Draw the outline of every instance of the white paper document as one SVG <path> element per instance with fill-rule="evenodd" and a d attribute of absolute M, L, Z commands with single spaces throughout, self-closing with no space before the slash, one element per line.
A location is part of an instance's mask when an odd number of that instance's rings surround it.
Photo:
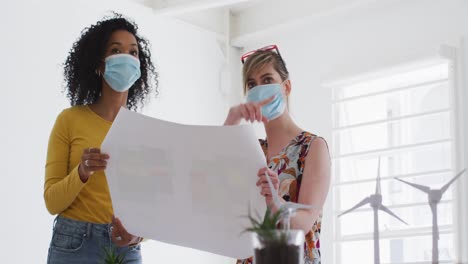
<path fill-rule="evenodd" d="M 132 234 L 167 243 L 196 249 L 234 258 L 246 258 L 253 254 L 249 233 L 241 234 L 244 229 L 250 226 L 247 216 L 249 204 L 252 212 L 257 212 L 263 216 L 265 209 L 265 202 L 256 185 L 258 169 L 266 166 L 265 157 L 251 125 L 226 127 L 182 125 L 152 118 L 122 108 L 116 118 L 101 147 L 103 152 L 110 155 L 106 171 L 115 216 L 120 218 L 126 229 Z"/>

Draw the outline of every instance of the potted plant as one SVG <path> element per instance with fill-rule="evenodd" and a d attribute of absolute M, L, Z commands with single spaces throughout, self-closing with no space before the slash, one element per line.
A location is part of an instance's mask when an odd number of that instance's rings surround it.
<path fill-rule="evenodd" d="M 104 255 L 104 264 L 125 264 L 128 262 L 124 260 L 128 251 L 123 252 L 121 253 L 117 253 L 117 249 L 112 245 L 109 247 L 103 247 Z"/>
<path fill-rule="evenodd" d="M 268 208 L 262 221 L 259 216 L 255 218 L 249 213 L 248 217 L 252 225 L 244 231 L 252 233 L 254 252 L 254 264 L 298 264 L 303 263 L 304 248 L 304 234 L 302 230 L 285 230 L 277 228 L 284 215 L 284 210 L 279 210 L 275 213 L 272 213 Z"/>

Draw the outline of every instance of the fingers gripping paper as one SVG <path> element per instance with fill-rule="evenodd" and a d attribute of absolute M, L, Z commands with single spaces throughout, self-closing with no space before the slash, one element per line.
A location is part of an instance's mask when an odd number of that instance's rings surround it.
<path fill-rule="evenodd" d="M 110 190 L 114 213 L 119 218 L 130 233 L 163 242 L 196 249 L 234 258 L 248 258 L 251 254 L 251 243 L 249 234 L 240 234 L 249 224 L 247 217 L 249 204 L 252 211 L 263 213 L 265 209 L 264 201 L 256 186 L 258 169 L 266 165 L 265 158 L 251 126 L 235 126 L 225 127 L 181 125 L 148 117 L 122 108 L 116 118 L 101 147 L 102 151 L 109 154 L 110 158 L 105 172 Z"/>

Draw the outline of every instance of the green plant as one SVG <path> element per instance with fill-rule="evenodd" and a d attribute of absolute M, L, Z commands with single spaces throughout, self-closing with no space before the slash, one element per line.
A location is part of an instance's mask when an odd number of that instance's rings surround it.
<path fill-rule="evenodd" d="M 104 252 L 105 256 L 104 260 L 104 264 L 125 264 L 128 262 L 124 260 L 128 251 L 125 251 L 121 253 L 117 253 L 117 249 L 113 246 L 112 245 L 109 247 L 103 247 Z"/>
<path fill-rule="evenodd" d="M 249 213 L 248 217 L 252 226 L 244 230 L 244 232 L 253 232 L 254 262 L 257 264 L 296 264 L 303 263 L 303 242 L 297 242 L 300 237 L 304 237 L 302 230 L 290 230 L 278 229 L 278 225 L 282 219 L 286 216 L 285 209 L 278 210 L 277 212 L 273 213 L 267 208 L 263 221 L 258 214 L 256 218 L 252 216 L 249 208 Z"/>
<path fill-rule="evenodd" d="M 263 222 L 257 212 L 256 218 L 252 216 L 249 207 L 248 217 L 251 223 L 251 227 L 245 229 L 244 232 L 253 232 L 257 234 L 260 241 L 264 246 L 271 245 L 286 244 L 287 240 L 287 236 L 285 231 L 281 231 L 277 229 L 277 227 L 284 214 L 282 210 L 279 210 L 273 214 L 268 207 L 264 215 Z"/>

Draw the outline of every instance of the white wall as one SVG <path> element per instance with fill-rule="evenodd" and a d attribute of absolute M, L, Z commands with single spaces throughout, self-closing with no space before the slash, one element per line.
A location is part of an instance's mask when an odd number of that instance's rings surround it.
<path fill-rule="evenodd" d="M 468 1 L 457 0 L 443 1 L 432 1 L 417 0 L 413 1 L 378 1 L 374 4 L 348 14 L 342 14 L 316 19 L 309 19 L 310 23 L 290 27 L 283 25 L 276 30 L 271 29 L 254 38 L 250 34 L 244 52 L 270 44 L 277 44 L 288 66 L 292 80 L 291 111 L 300 126 L 310 131 L 321 135 L 331 141 L 331 91 L 321 86 L 326 82 L 387 68 L 393 66 L 436 56 L 442 43 L 458 46 L 460 38 L 468 35 Z M 333 238 L 331 207 L 333 197 L 330 195 L 327 202 L 322 230 L 323 234 L 321 244 L 324 263 L 333 263 L 333 251 L 332 244 Z M 468 123 L 467 106 L 468 96 L 465 77 L 463 108 L 465 129 Z M 466 244 L 468 233 L 465 227 L 463 238 Z M 468 144 L 465 140 L 464 150 L 468 153 Z M 465 179 L 464 190 L 468 190 L 468 184 Z M 468 77 L 468 70 L 465 66 L 464 74 Z M 465 52 L 465 65 L 467 65 L 468 57 Z M 465 251 L 463 261 L 468 261 Z M 259 20 L 266 18 L 256 14 Z M 468 157 L 465 157 L 465 164 L 468 164 Z M 465 214 L 464 222 L 466 226 L 467 218 Z"/>
<path fill-rule="evenodd" d="M 73 42 L 77 39 L 82 29 L 98 20 L 110 9 L 123 13 L 136 20 L 140 28 L 140 33 L 152 42 L 153 59 L 160 75 L 160 96 L 152 101 L 144 110 L 145 114 L 176 122 L 195 124 L 222 124 L 227 110 L 226 99 L 219 92 L 219 71 L 224 59 L 213 34 L 201 30 L 173 19 L 156 19 L 150 10 L 129 2 L 107 1 L 30 1 L 10 1 L 3 3 L 0 12 L 1 33 L 0 49 L 2 53 L 0 80 L 2 94 L 1 115 L 1 138 L 0 169 L 2 174 L 0 188 L 0 202 L 2 211 L 0 219 L 0 258 L 2 263 L 45 263 L 48 246 L 51 237 L 53 217 L 48 214 L 43 201 L 44 165 L 49 134 L 57 114 L 69 104 L 61 92 L 63 87 L 61 67 Z M 176 257 L 178 263 L 229 263 L 226 258 L 154 242 L 144 243 L 143 250 L 145 263 L 174 263 Z"/>
<path fill-rule="evenodd" d="M 459 64 L 461 77 L 459 80 L 460 84 L 458 94 L 459 119 L 460 125 L 459 133 L 461 144 L 460 148 L 461 148 L 460 154 L 459 169 L 468 167 L 468 137 L 466 136 L 468 132 L 468 57 L 468 27 L 466 27 L 464 37 L 461 43 L 461 52 L 458 58 L 461 60 Z M 460 195 L 460 201 L 458 204 L 457 209 L 463 212 L 459 220 L 458 226 L 459 226 L 461 242 L 457 250 L 461 253 L 461 259 L 464 263 L 468 261 L 468 254 L 466 247 L 468 244 L 468 210 L 467 206 L 468 196 L 468 177 L 464 177 L 460 179 L 460 183 L 457 189 Z"/>

